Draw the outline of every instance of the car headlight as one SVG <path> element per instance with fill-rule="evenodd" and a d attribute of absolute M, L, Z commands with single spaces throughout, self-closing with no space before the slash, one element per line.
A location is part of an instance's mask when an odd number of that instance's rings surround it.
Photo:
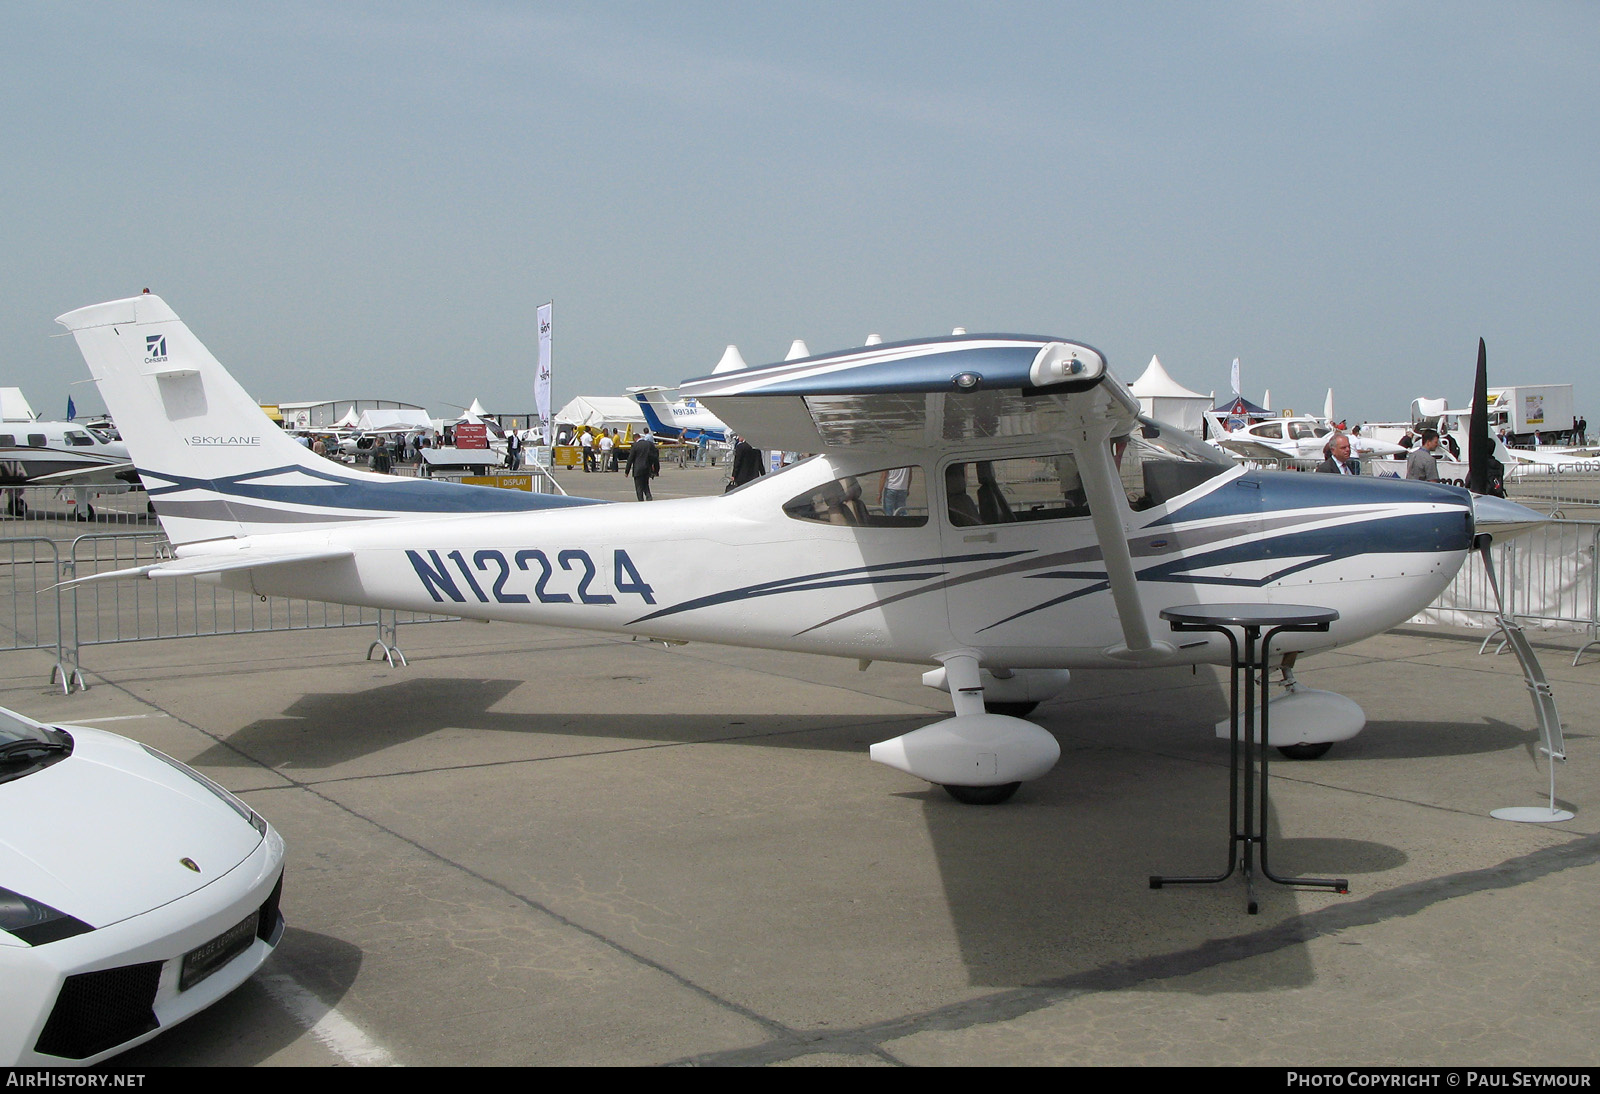
<path fill-rule="evenodd" d="M 149 745 L 140 745 L 148 754 L 171 766 L 204 786 L 237 813 L 265 838 L 268 823 L 241 800 L 223 787 L 192 768 L 170 757 Z"/>
<path fill-rule="evenodd" d="M 50 906 L 0 886 L 0 928 L 33 946 L 41 945 L 94 930 L 91 926 Z"/>

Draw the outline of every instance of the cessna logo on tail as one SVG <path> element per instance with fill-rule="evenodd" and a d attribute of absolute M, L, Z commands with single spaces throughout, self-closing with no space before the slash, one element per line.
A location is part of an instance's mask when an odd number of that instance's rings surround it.
<path fill-rule="evenodd" d="M 164 335 L 146 335 L 147 352 L 146 363 L 164 362 L 167 358 L 167 349 Z"/>

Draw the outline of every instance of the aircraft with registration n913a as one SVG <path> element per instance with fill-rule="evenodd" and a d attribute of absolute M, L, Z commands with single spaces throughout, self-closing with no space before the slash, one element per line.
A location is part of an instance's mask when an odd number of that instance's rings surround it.
<path fill-rule="evenodd" d="M 200 577 L 252 593 L 931 666 L 923 681 L 952 693 L 955 717 L 873 747 L 873 757 L 947 788 L 960 800 L 998 801 L 1054 765 L 1060 748 L 1049 732 L 1017 716 L 1065 688 L 1072 668 L 1229 663 L 1222 635 L 1171 635 L 1158 618 L 1162 608 L 1199 603 L 1312 603 L 1340 612 L 1327 634 L 1281 634 L 1273 650 L 1311 653 L 1361 640 L 1408 619 L 1446 588 L 1474 543 L 1474 501 L 1465 490 L 1433 484 L 1244 470 L 1185 434 L 1139 416 L 1138 403 L 1091 346 L 1051 337 L 965 334 L 867 347 L 716 374 L 679 387 L 757 445 L 817 455 L 721 496 L 626 505 L 370 474 L 324 460 L 285 437 L 161 299 L 148 294 L 71 311 L 57 320 L 72 332 L 127 443 L 174 549 L 174 559 L 85 579 Z M 1273 745 L 1317 745 L 1353 735 L 1366 719 L 1347 698 L 1303 691 L 1328 698 L 1304 718 L 1273 700 Z"/>

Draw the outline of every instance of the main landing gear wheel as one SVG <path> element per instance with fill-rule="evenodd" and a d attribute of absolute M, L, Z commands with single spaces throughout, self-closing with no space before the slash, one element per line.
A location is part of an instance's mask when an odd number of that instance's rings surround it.
<path fill-rule="evenodd" d="M 1332 748 L 1332 742 L 1320 742 L 1281 746 L 1277 747 L 1282 756 L 1291 760 L 1314 760 L 1326 754 Z"/>
<path fill-rule="evenodd" d="M 1021 718 L 1025 718 L 1039 706 L 1039 701 L 995 701 L 985 700 L 985 711 L 989 713 Z"/>
<path fill-rule="evenodd" d="M 1020 786 L 1021 782 L 1012 782 L 1007 784 L 983 786 L 943 784 L 943 789 L 953 798 L 959 802 L 970 805 L 991 805 L 1003 803 L 1011 798 Z"/>

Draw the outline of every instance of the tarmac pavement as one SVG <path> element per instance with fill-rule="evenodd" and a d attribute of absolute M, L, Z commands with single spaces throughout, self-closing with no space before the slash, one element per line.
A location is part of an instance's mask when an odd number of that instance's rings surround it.
<path fill-rule="evenodd" d="M 1001 807 L 962 806 L 912 777 L 867 761 L 867 745 L 946 717 L 949 698 L 920 685 L 916 668 L 700 645 L 672 647 L 568 630 L 454 622 L 401 628 L 409 668 L 362 660 L 368 631 L 316 631 L 94 646 L 84 652 L 89 691 L 66 698 L 48 688 L 49 655 L 17 650 L 0 661 L 0 703 L 48 720 L 94 724 L 158 746 L 241 794 L 288 840 L 284 942 L 261 974 L 209 1012 L 112 1062 L 111 1070 L 166 1064 L 785 1064 L 1596 1065 L 1600 1009 L 1596 927 L 1599 664 L 1540 648 L 1566 725 L 1570 761 L 1556 771 L 1559 800 L 1578 817 L 1560 825 L 1511 824 L 1487 816 L 1498 805 L 1544 805 L 1548 782 L 1527 693 L 1513 658 L 1477 655 L 1478 634 L 1406 628 L 1300 664 L 1301 682 L 1349 694 L 1367 710 L 1369 728 L 1317 761 L 1273 765 L 1272 854 L 1277 870 L 1349 877 L 1349 896 L 1260 885 L 1261 915 L 1246 916 L 1243 883 L 1150 890 L 1149 874 L 1220 871 L 1226 852 L 1227 745 L 1211 729 L 1226 713 L 1226 681 L 1208 669 L 1083 672 L 1034 718 L 1062 741 L 1062 763 Z M 572 494 L 632 496 L 626 476 L 559 473 Z M 720 472 L 667 469 L 656 496 L 720 489 Z"/>

